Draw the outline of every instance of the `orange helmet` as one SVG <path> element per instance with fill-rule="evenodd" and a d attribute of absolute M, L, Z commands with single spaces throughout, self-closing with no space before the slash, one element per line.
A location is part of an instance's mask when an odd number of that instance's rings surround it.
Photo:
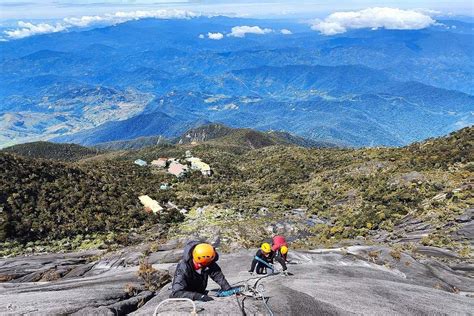
<path fill-rule="evenodd" d="M 204 266 L 208 265 L 215 259 L 216 255 L 215 248 L 211 245 L 206 243 L 202 243 L 195 246 L 192 253 L 194 262 L 195 262 Z"/>

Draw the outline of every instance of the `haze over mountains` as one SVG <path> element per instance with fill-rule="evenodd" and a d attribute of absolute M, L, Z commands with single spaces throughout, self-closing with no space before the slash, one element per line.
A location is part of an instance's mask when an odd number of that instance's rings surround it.
<path fill-rule="evenodd" d="M 1 43 L 0 147 L 36 140 L 49 140 L 87 145 L 151 136 L 177 137 L 190 128 L 210 123 L 222 123 L 232 127 L 249 127 L 265 131 L 280 130 L 313 140 L 352 146 L 403 145 L 430 137 L 443 135 L 473 123 L 474 24 L 453 20 L 442 20 L 431 27 L 419 30 L 356 30 L 333 36 L 322 36 L 305 24 L 286 20 L 263 20 L 221 17 L 186 19 L 144 19 L 107 27 L 41 35 Z M 245 34 L 241 37 L 231 36 L 235 26 L 258 26 L 261 34 Z"/>

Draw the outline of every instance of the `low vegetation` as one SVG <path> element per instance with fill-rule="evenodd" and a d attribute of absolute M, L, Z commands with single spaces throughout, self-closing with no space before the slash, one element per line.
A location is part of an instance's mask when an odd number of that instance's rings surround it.
<path fill-rule="evenodd" d="M 77 239 L 78 237 L 93 234 L 107 234 L 111 232 L 117 233 L 116 239 L 123 232 L 129 233 L 140 228 L 150 227 L 156 224 L 167 224 L 180 219 L 180 214 L 176 212 L 163 213 L 159 216 L 153 216 L 145 212 L 137 197 L 147 193 L 169 179 L 168 175 L 153 175 L 149 169 L 141 168 L 131 163 L 119 161 L 112 162 L 104 161 L 97 163 L 69 164 L 42 160 L 30 159 L 6 153 L 0 153 L 0 207 L 1 211 L 0 238 L 24 243 L 41 240 Z M 155 198 L 166 202 L 174 193 L 165 191 L 160 194 L 155 194 Z M 83 245 L 82 240 L 78 245 Z"/>
<path fill-rule="evenodd" d="M 461 214 L 474 203 L 472 193 L 474 128 L 466 128 L 447 137 L 429 140 L 402 148 L 330 149 L 316 149 L 279 145 L 253 149 L 243 145 L 241 134 L 235 143 L 230 135 L 226 135 L 225 142 L 216 141 L 194 144 L 154 146 L 135 151 L 113 152 L 71 163 L 46 161 L 22 157 L 16 154 L 0 153 L 0 203 L 1 207 L 0 238 L 16 245 L 39 243 L 53 244 L 59 240 L 73 240 L 79 236 L 95 234 L 91 241 L 101 238 L 100 247 L 109 247 L 129 235 L 148 231 L 157 224 L 163 230 L 172 227 L 169 236 L 189 236 L 198 232 L 211 237 L 219 235 L 229 244 L 237 239 L 243 245 L 253 246 L 282 228 L 295 236 L 295 246 L 320 246 L 347 239 L 368 238 L 381 231 L 397 236 L 396 225 L 407 215 L 431 225 L 433 232 L 420 242 L 431 245 L 453 247 L 466 254 L 465 245 L 454 242 L 446 232 L 445 224 Z M 187 150 L 211 165 L 214 173 L 209 178 L 196 171 L 178 179 L 157 168 L 135 166 L 132 161 L 139 158 L 149 161 L 161 157 L 184 157 Z M 137 198 L 144 193 L 162 203 L 170 201 L 189 212 L 185 217 L 175 210 L 158 215 L 145 213 Z M 160 190 L 160 183 L 171 183 L 171 190 Z M 85 247 L 81 240 L 76 247 Z M 111 233 L 114 238 L 104 238 Z"/>
<path fill-rule="evenodd" d="M 139 268 L 137 274 L 140 279 L 142 280 L 145 290 L 151 291 L 155 291 L 161 288 L 165 284 L 171 281 L 171 277 L 169 273 L 155 269 L 145 258 L 140 261 Z"/>

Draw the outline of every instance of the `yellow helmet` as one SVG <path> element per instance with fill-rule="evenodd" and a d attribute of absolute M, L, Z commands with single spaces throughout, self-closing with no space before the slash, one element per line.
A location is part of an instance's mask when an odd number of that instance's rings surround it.
<path fill-rule="evenodd" d="M 284 255 L 288 253 L 288 247 L 286 246 L 282 246 L 280 249 L 281 254 L 282 254 Z"/>
<path fill-rule="evenodd" d="M 204 266 L 208 265 L 215 259 L 216 253 L 213 246 L 209 244 L 205 243 L 202 243 L 195 246 L 192 253 L 194 261 Z"/>
<path fill-rule="evenodd" d="M 264 243 L 261 245 L 261 249 L 264 253 L 268 253 L 267 254 L 271 252 L 271 247 L 269 243 Z"/>

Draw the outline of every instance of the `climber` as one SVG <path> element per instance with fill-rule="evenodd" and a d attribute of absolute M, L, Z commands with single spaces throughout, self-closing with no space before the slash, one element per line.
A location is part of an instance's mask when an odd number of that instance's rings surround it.
<path fill-rule="evenodd" d="M 209 276 L 220 286 L 222 290 L 226 291 L 231 289 L 230 285 L 223 274 L 220 267 L 216 262 L 219 256 L 212 245 L 205 243 L 201 243 L 197 241 L 190 241 L 185 245 L 183 257 L 180 261 L 177 266 L 172 285 L 172 289 L 171 298 L 188 298 L 192 300 L 211 301 L 214 299 L 207 295 L 208 291 L 206 291 Z"/>
<path fill-rule="evenodd" d="M 254 273 L 254 269 L 257 274 L 266 274 L 268 269 L 274 270 L 273 264 L 273 260 L 276 259 L 282 266 L 284 271 L 288 270 L 287 269 L 285 262 L 282 258 L 278 257 L 279 258 L 275 257 L 275 252 L 271 248 L 270 243 L 263 243 L 261 247 L 257 252 L 253 260 L 250 268 L 249 273 Z"/>
<path fill-rule="evenodd" d="M 272 251 L 276 252 L 275 253 L 275 256 L 280 257 L 286 262 L 287 262 L 288 246 L 286 242 L 285 237 L 280 235 L 278 235 L 273 237 L 272 242 Z"/>

